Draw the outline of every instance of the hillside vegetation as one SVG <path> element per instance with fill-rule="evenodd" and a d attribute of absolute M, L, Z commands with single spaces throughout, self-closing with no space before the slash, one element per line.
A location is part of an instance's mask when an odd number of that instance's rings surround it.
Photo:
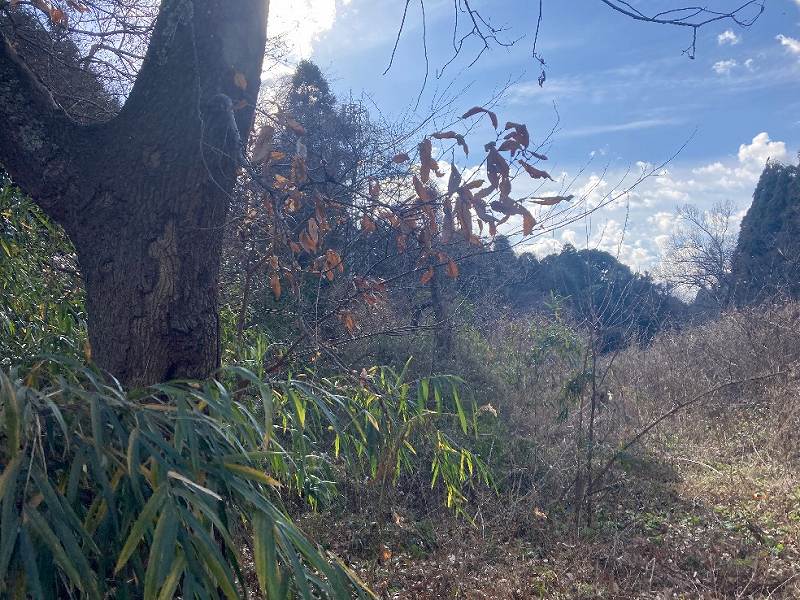
<path fill-rule="evenodd" d="M 260 89 L 265 57 L 284 63 L 281 44 L 265 38 L 267 3 L 261 0 L 175 2 L 61 4 L 0 1 L 0 586 L 0 598 L 123 600 L 349 599 L 800 598 L 800 167 L 767 161 L 738 237 L 729 204 L 705 212 L 687 205 L 659 275 L 636 272 L 609 252 L 567 245 L 546 257 L 519 250 L 566 225 L 589 222 L 594 213 L 630 194 L 615 188 L 598 203 L 572 194 L 547 171 L 553 131 L 535 140 L 527 125 L 495 111 L 500 99 L 462 109 L 459 96 L 431 108 L 432 115 L 390 121 L 369 98 L 337 97 L 317 64 L 302 60 L 293 73 Z M 750 26 L 765 7 L 752 1 L 731 13 L 685 8 L 647 17 L 626 2 L 602 4 L 634 19 L 692 28 L 694 54 L 700 17 Z M 500 33 L 466 2 L 456 2 L 488 49 Z M 633 187 L 663 171 L 648 164 Z M 543 87 L 549 67 L 533 48 Z"/>

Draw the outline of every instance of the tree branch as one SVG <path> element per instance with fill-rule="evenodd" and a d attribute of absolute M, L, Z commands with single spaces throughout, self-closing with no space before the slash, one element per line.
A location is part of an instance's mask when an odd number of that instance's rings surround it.
<path fill-rule="evenodd" d="M 120 117 L 123 122 L 132 122 L 134 131 L 145 125 L 149 131 L 163 131 L 166 138 L 177 129 L 201 131 L 199 124 L 206 104 L 217 95 L 224 94 L 232 100 L 236 113 L 237 126 L 244 140 L 250 130 L 260 83 L 261 70 L 266 44 L 266 24 L 269 2 L 264 0 L 240 0 L 233 8 L 227 0 L 166 0 L 162 4 L 144 62 Z M 158 141 L 172 146 L 173 140 L 164 139 Z M 182 144 L 185 152 L 185 139 L 174 143 Z"/>
<path fill-rule="evenodd" d="M 0 34 L 0 120 L 0 161 L 17 185 L 33 198 L 52 219 L 66 226 L 72 209 L 70 200 L 76 196 L 77 189 L 74 164 L 75 144 L 81 127 L 72 121 L 55 101 L 49 92 L 23 62 L 4 35 Z"/>

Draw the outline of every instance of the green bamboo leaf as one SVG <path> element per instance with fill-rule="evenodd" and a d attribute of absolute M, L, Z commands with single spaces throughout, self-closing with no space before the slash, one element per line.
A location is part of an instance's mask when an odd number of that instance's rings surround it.
<path fill-rule="evenodd" d="M 85 458 L 85 448 L 81 445 L 75 453 L 72 462 L 67 483 L 66 496 L 67 501 L 72 507 L 76 503 L 79 484 L 84 472 Z"/>
<path fill-rule="evenodd" d="M 51 485 L 47 478 L 38 472 L 38 468 L 30 471 L 34 481 L 43 495 L 48 508 L 53 514 L 58 521 L 63 522 L 71 526 L 73 530 L 79 533 L 87 547 L 98 556 L 102 553 L 92 538 L 88 535 L 79 519 L 70 506 L 65 502 Z"/>
<path fill-rule="evenodd" d="M 201 511 L 211 522 L 222 537 L 231 552 L 236 553 L 238 550 L 226 527 L 212 506 L 207 503 L 207 497 L 195 494 L 188 490 L 182 490 L 176 489 L 172 491 L 176 496 L 180 496 L 186 500 L 190 508 Z M 191 521 L 195 519 L 194 515 L 183 507 L 179 507 L 185 521 Z"/>
<path fill-rule="evenodd" d="M 158 596 L 158 600 L 172 600 L 174 597 L 187 563 L 183 553 L 178 553 L 173 561 L 171 569 L 166 578 Z M 191 596 L 186 595 L 185 598 L 191 598 Z"/>
<path fill-rule="evenodd" d="M 19 455 L 8 464 L 0 477 L 0 498 L 2 505 L 0 527 L 0 589 L 4 588 L 4 583 L 17 538 L 19 527 L 19 516 L 16 505 L 17 482 L 23 456 Z"/>
<path fill-rule="evenodd" d="M 151 526 L 155 516 L 167 497 L 167 484 L 162 484 L 152 495 L 143 508 L 132 528 L 120 553 L 115 567 L 114 572 L 117 573 L 124 567 L 130 557 L 136 549 L 142 538 L 146 532 Z"/>
<path fill-rule="evenodd" d="M 20 553 L 25 573 L 26 593 L 35 600 L 44 600 L 45 596 L 41 584 L 35 551 L 29 535 L 26 529 L 22 528 L 19 535 L 19 541 Z"/>
<path fill-rule="evenodd" d="M 281 575 L 278 564 L 276 547 L 272 522 L 264 513 L 258 512 L 253 515 L 254 537 L 254 564 L 261 591 L 270 599 L 281 600 L 285 598 L 287 582 Z"/>
<path fill-rule="evenodd" d="M 0 476 L 0 500 L 2 500 L 6 497 L 6 493 L 14 494 L 14 491 L 9 491 L 8 486 L 12 486 L 15 491 L 16 487 L 16 481 L 22 461 L 22 455 L 15 457 L 8 463 Z"/>
<path fill-rule="evenodd" d="M 461 403 L 459 395 L 457 388 L 453 385 L 452 391 L 453 397 L 462 431 L 465 434 L 467 434 L 468 426 L 465 412 Z"/>
<path fill-rule="evenodd" d="M 24 510 L 25 516 L 36 534 L 48 548 L 52 554 L 55 561 L 61 568 L 74 585 L 83 592 L 92 597 L 99 598 L 99 594 L 92 594 L 91 585 L 86 585 L 87 582 L 82 579 L 74 563 L 70 560 L 65 551 L 58 538 L 42 516 L 36 509 L 27 506 Z"/>
<path fill-rule="evenodd" d="M 284 538 L 283 533 L 279 528 L 279 535 L 282 540 L 283 554 L 287 556 L 291 564 L 294 577 L 294 582 L 303 600 L 314 600 L 308 583 L 307 574 L 292 544 Z"/>
<path fill-rule="evenodd" d="M 306 408 L 305 404 L 299 394 L 293 389 L 289 389 L 288 392 L 293 402 L 300 427 L 302 428 L 305 426 Z"/>
<path fill-rule="evenodd" d="M 155 530 L 147 564 L 144 583 L 144 600 L 154 600 L 158 591 L 171 568 L 173 562 L 175 558 L 175 547 L 178 525 L 177 516 L 173 504 L 167 501 L 161 511 Z"/>
<path fill-rule="evenodd" d="M 240 600 L 233 584 L 232 578 L 223 564 L 208 545 L 206 541 L 196 535 L 192 540 L 193 544 L 206 567 L 213 577 L 216 583 L 229 600 Z"/>
<path fill-rule="evenodd" d="M 2 372 L 0 372 L 0 391 L 2 393 L 4 420 L 4 428 L 6 436 L 6 443 L 7 451 L 11 459 L 16 457 L 20 447 L 21 430 L 20 417 L 20 410 L 16 391 L 10 379 Z"/>

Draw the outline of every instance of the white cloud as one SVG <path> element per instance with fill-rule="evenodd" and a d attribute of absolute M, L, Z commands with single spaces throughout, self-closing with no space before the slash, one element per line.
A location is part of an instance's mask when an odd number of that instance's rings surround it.
<path fill-rule="evenodd" d="M 559 135 L 560 138 L 574 138 L 609 133 L 647 129 L 677 124 L 681 122 L 678 119 L 670 118 L 668 119 L 650 119 L 636 120 L 624 123 L 610 124 L 591 126 L 567 130 Z"/>
<path fill-rule="evenodd" d="M 690 203 L 702 210 L 710 210 L 715 204 L 729 201 L 741 209 L 734 217 L 734 228 L 738 225 L 751 201 L 753 190 L 768 159 L 780 161 L 790 159 L 785 142 L 772 140 L 767 132 L 760 132 L 729 155 L 718 160 L 692 165 L 675 163 L 646 179 L 627 193 L 623 193 L 640 174 L 651 172 L 655 165 L 641 161 L 631 168 L 627 180 L 619 170 L 607 170 L 600 173 L 588 173 L 577 181 L 568 192 L 576 195 L 573 204 L 582 202 L 580 210 L 590 210 L 602 205 L 599 209 L 551 236 L 529 242 L 519 251 L 532 251 L 540 256 L 560 251 L 563 243 L 568 242 L 579 248 L 596 248 L 609 252 L 634 270 L 654 272 L 679 220 L 677 208 Z M 605 205 L 612 196 L 619 198 L 609 205 Z M 566 174 L 560 181 L 570 181 Z"/>
<path fill-rule="evenodd" d="M 800 54 L 800 40 L 781 34 L 776 36 L 776 38 L 790 53 L 795 54 Z"/>
<path fill-rule="evenodd" d="M 754 63 L 754 59 L 750 58 L 749 58 L 745 60 L 744 65 L 749 71 L 754 71 L 755 69 Z"/>
<path fill-rule="evenodd" d="M 753 138 L 751 144 L 743 144 L 739 146 L 738 157 L 739 161 L 744 165 L 751 167 L 755 167 L 760 171 L 763 167 L 767 159 L 780 160 L 784 160 L 787 156 L 787 151 L 786 144 L 781 141 L 772 141 L 767 132 L 761 132 Z"/>
<path fill-rule="evenodd" d="M 724 60 L 716 62 L 711 68 L 718 74 L 723 75 L 731 74 L 729 73 L 738 65 L 737 60 L 731 59 L 729 60 Z"/>
<path fill-rule="evenodd" d="M 718 44 L 723 45 L 727 44 L 734 45 L 738 44 L 742 39 L 738 36 L 731 30 L 727 30 L 717 36 Z"/>
<path fill-rule="evenodd" d="M 295 59 L 309 58 L 313 51 L 315 43 L 322 34 L 330 30 L 333 26 L 337 16 L 337 9 L 349 4 L 351 0 L 272 0 L 270 7 L 268 30 L 268 35 L 272 37 L 283 36 L 286 40 Z"/>
<path fill-rule="evenodd" d="M 524 244 L 517 246 L 516 249 L 519 253 L 531 252 L 540 258 L 547 255 L 560 252 L 563 246 L 563 242 L 553 237 L 549 237 L 547 238 L 540 238 Z"/>
<path fill-rule="evenodd" d="M 661 232 L 669 232 L 673 230 L 678 220 L 677 215 L 672 212 L 660 211 L 647 218 L 647 222 L 653 225 Z"/>

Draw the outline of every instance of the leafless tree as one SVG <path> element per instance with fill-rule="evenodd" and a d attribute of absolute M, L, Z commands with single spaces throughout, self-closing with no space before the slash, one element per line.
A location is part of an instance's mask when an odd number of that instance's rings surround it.
<path fill-rule="evenodd" d="M 711 305 L 717 309 L 726 306 L 730 299 L 732 259 L 736 245 L 737 233 L 734 228 L 735 207 L 729 200 L 714 205 L 710 210 L 704 211 L 694 205 L 686 205 L 678 209 L 679 222 L 668 243 L 663 266 L 664 276 L 667 281 L 683 292 L 697 294 L 699 302 Z"/>

